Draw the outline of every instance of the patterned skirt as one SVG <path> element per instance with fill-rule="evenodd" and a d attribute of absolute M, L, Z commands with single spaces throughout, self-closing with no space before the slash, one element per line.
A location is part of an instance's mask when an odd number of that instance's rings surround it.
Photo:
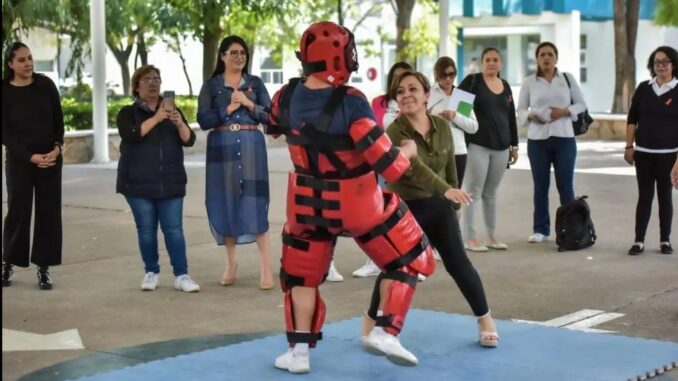
<path fill-rule="evenodd" d="M 234 237 L 237 244 L 253 243 L 257 236 L 269 230 L 268 211 L 270 201 L 266 145 L 263 132 L 256 130 L 234 131 L 211 131 L 207 138 L 206 169 L 206 208 L 211 231 L 217 243 L 223 246 L 225 237 Z"/>

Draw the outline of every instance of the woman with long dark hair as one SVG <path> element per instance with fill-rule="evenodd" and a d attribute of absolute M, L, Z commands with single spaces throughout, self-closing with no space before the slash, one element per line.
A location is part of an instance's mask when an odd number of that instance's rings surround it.
<path fill-rule="evenodd" d="M 261 79 L 248 73 L 250 54 L 246 42 L 239 36 L 228 36 L 221 41 L 214 73 L 203 85 L 199 95 L 197 120 L 203 130 L 209 130 L 206 158 L 206 207 L 211 231 L 218 245 L 227 245 L 227 265 L 219 283 L 225 286 L 232 285 L 236 279 L 236 244 L 246 244 L 256 241 L 261 255 L 261 268 L 259 287 L 268 291 L 274 287 L 270 259 L 268 208 L 270 199 L 265 138 L 258 125 L 268 123 L 270 104 L 270 97 Z"/>
<path fill-rule="evenodd" d="M 5 73 L 2 85 L 2 142 L 6 148 L 6 177 L 8 210 L 3 229 L 3 264 L 2 287 L 10 286 L 14 272 L 12 266 L 29 267 L 29 260 L 38 266 L 38 287 L 43 290 L 52 289 L 53 283 L 48 267 L 61 264 L 62 256 L 62 230 L 61 207 L 62 149 L 64 134 L 63 116 L 58 89 L 48 77 L 34 72 L 34 61 L 30 49 L 22 42 L 15 42 L 6 50 L 4 67 Z M 32 248 L 30 244 L 31 218 L 35 202 L 35 213 Z"/>

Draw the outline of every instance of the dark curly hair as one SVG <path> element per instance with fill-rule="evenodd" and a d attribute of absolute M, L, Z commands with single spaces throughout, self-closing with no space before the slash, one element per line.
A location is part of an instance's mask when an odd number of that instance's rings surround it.
<path fill-rule="evenodd" d="M 657 52 L 663 52 L 668 58 L 671 62 L 672 66 L 672 77 L 677 78 L 678 76 L 678 51 L 670 46 L 660 46 L 653 51 L 649 57 L 647 67 L 649 71 L 652 78 L 656 77 L 656 74 L 654 70 L 654 62 L 655 56 Z"/>

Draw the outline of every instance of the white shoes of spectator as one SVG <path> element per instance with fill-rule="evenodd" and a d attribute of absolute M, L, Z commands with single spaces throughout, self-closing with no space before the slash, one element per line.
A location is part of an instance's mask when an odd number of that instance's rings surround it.
<path fill-rule="evenodd" d="M 330 265 L 330 266 L 326 280 L 330 282 L 341 282 L 345 279 L 344 278 L 337 270 L 334 264 L 333 260 Z"/>
<path fill-rule="evenodd" d="M 397 337 L 387 332 L 381 327 L 375 327 L 363 341 L 363 345 L 368 352 L 379 355 L 385 355 L 392 362 L 398 365 L 409 366 L 413 366 L 418 364 L 418 359 L 413 354 L 403 347 Z"/>
<path fill-rule="evenodd" d="M 374 277 L 378 276 L 381 272 L 381 270 L 372 260 L 368 259 L 365 265 L 354 271 L 352 274 L 353 277 L 363 278 L 368 277 Z"/>
<path fill-rule="evenodd" d="M 159 274 L 153 272 L 149 272 L 147 273 L 146 273 L 142 281 L 140 286 L 141 290 L 146 291 L 152 291 L 156 289 L 159 283 Z"/>
<path fill-rule="evenodd" d="M 548 240 L 548 236 L 546 236 L 540 233 L 534 233 L 533 235 L 529 236 L 528 241 L 530 243 L 540 243 L 545 241 Z"/>
<path fill-rule="evenodd" d="M 287 352 L 281 355 L 275 359 L 275 367 L 281 369 L 289 371 L 291 373 L 308 373 L 310 370 L 310 357 L 308 352 L 304 353 L 296 352 L 290 348 Z"/>
<path fill-rule="evenodd" d="M 437 249 L 434 249 L 434 256 L 436 261 L 442 261 L 442 259 Z"/>
<path fill-rule="evenodd" d="M 200 290 L 200 286 L 194 281 L 186 274 L 179 276 L 175 277 L 174 284 L 174 288 L 186 292 L 197 292 Z"/>

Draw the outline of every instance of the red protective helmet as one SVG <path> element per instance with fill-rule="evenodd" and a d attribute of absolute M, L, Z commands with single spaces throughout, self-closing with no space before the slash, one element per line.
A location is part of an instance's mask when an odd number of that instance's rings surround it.
<path fill-rule="evenodd" d="M 357 71 L 358 67 L 357 53 L 353 34 L 347 29 L 332 22 L 324 21 L 310 25 L 302 35 L 300 43 L 300 51 L 296 52 L 305 72 L 330 83 L 333 87 L 337 87 L 347 82 L 351 72 Z"/>

